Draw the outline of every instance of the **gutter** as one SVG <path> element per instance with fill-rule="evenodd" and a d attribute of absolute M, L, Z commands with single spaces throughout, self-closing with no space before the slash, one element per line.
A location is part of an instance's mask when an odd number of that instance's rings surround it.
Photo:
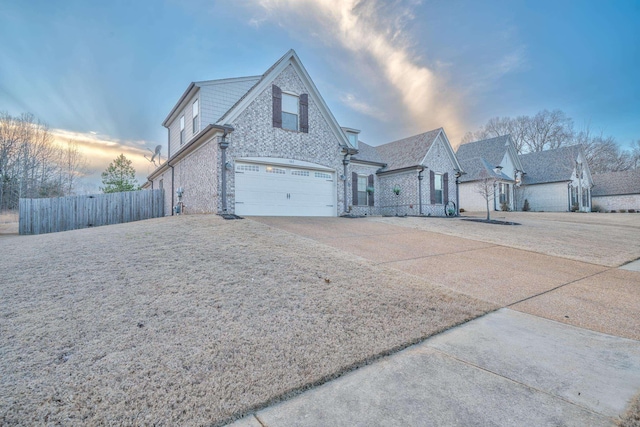
<path fill-rule="evenodd" d="M 424 167 L 416 164 L 415 166 L 413 166 L 402 168 L 386 171 L 377 172 L 378 175 L 383 175 L 395 173 L 407 172 L 415 170 L 421 170 L 419 169 Z"/>

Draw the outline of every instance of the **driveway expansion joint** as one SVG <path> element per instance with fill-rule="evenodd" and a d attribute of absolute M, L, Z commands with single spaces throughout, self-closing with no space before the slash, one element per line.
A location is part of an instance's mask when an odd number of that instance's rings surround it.
<path fill-rule="evenodd" d="M 435 254 L 409 258 L 400 259 L 375 263 L 375 265 L 382 265 L 395 263 L 400 262 L 416 260 L 423 259 L 432 258 L 442 256 L 457 254 L 463 253 L 483 250 L 501 246 L 499 245 L 489 245 L 489 246 L 464 250 L 450 252 L 446 252 Z"/>
<path fill-rule="evenodd" d="M 574 283 L 580 282 L 580 281 L 594 277 L 612 270 L 614 270 L 617 268 L 608 268 L 602 271 L 591 274 L 565 283 L 557 286 L 553 288 L 534 295 L 532 295 L 520 300 L 509 304 L 504 306 L 505 308 L 509 308 L 515 305 L 529 300 L 552 292 Z"/>
<path fill-rule="evenodd" d="M 425 342 L 426 346 L 430 349 L 454 360 L 477 369 L 487 373 L 504 379 L 515 384 L 517 384 L 533 391 L 544 394 L 553 398 L 561 400 L 566 403 L 580 408 L 594 414 L 611 418 L 609 415 L 598 412 L 588 407 L 567 399 L 559 395 L 551 393 L 543 389 L 537 388 L 525 383 L 503 375 L 491 370 L 475 364 L 466 360 L 457 357 L 438 348 L 429 346 L 428 342 Z"/>

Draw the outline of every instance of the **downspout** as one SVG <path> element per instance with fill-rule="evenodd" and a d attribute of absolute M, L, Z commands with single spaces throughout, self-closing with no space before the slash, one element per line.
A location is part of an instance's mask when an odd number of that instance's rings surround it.
<path fill-rule="evenodd" d="M 223 131 L 223 134 L 219 141 L 219 145 L 222 152 L 221 157 L 222 172 L 221 177 L 221 182 L 222 212 L 225 213 L 227 212 L 227 171 L 226 150 L 229 146 L 229 143 L 226 139 L 227 135 L 233 132 L 234 128 L 231 125 L 225 124 L 221 126 L 219 125 L 212 125 L 217 129 Z"/>
<path fill-rule="evenodd" d="M 347 191 L 348 169 L 348 164 L 350 163 L 349 156 L 350 155 L 348 149 L 347 152 L 344 156 L 343 161 L 343 174 L 344 178 L 343 185 L 343 199 L 344 205 L 343 210 L 346 215 L 347 212 L 348 202 L 347 197 L 348 193 Z"/>
<path fill-rule="evenodd" d="M 226 150 L 230 144 L 226 140 L 225 135 L 221 137 L 219 144 L 222 151 L 221 157 L 222 171 L 221 182 L 222 212 L 225 213 L 227 212 L 227 195 L 226 170 Z"/>
<path fill-rule="evenodd" d="M 456 195 L 456 216 L 460 216 L 459 205 L 459 179 L 463 173 L 461 171 L 457 171 L 455 175 Z"/>
<path fill-rule="evenodd" d="M 425 169 L 424 165 L 419 171 L 418 175 L 419 193 L 419 215 L 423 215 L 423 211 L 422 192 L 422 183 L 424 176 L 422 175 Z"/>
<path fill-rule="evenodd" d="M 350 162 L 350 156 L 357 153 L 357 150 L 346 147 L 344 156 L 343 161 L 343 174 L 344 178 L 343 185 L 343 189 L 344 213 L 346 214 L 348 211 L 348 197 L 347 199 L 348 194 L 347 190 L 348 174 L 348 166 Z"/>
<path fill-rule="evenodd" d="M 169 163 L 169 161 L 167 161 L 167 165 L 171 168 L 172 171 L 171 176 L 171 213 L 172 217 L 174 214 L 174 195 L 175 191 L 174 186 L 174 166 Z"/>

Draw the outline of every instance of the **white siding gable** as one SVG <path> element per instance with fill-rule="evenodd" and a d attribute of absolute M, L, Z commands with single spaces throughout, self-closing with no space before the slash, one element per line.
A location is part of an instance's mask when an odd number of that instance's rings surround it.
<path fill-rule="evenodd" d="M 199 82 L 195 83 L 200 87 L 201 101 L 201 130 L 209 124 L 215 123 L 243 96 L 260 80 L 260 76 L 254 77 L 232 79 L 210 82 Z"/>
<path fill-rule="evenodd" d="M 511 157 L 509 151 L 506 151 L 504 156 L 500 164 L 501 167 L 502 165 L 502 173 L 512 179 L 514 179 L 515 175 L 515 167 Z"/>
<path fill-rule="evenodd" d="M 197 92 L 192 96 L 183 104 L 183 108 L 177 112 L 174 119 L 169 123 L 168 128 L 170 132 L 169 151 L 169 157 L 181 148 L 180 139 L 180 119 L 183 115 L 185 127 L 184 132 L 183 146 L 185 144 L 193 138 L 194 134 L 192 126 L 192 105 L 195 100 L 199 98 L 200 94 Z M 198 122 L 202 124 L 202 116 Z"/>

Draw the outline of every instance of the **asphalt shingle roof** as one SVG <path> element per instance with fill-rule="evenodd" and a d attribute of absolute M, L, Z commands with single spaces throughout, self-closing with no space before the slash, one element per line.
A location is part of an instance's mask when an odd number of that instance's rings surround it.
<path fill-rule="evenodd" d="M 441 131 L 442 127 L 427 132 L 374 147 L 382 161 L 387 164 L 385 171 L 391 171 L 420 165 L 426 154 Z"/>
<path fill-rule="evenodd" d="M 352 157 L 354 160 L 358 160 L 383 164 L 385 163 L 376 149 L 376 147 L 371 146 L 361 141 L 358 141 L 358 153 Z"/>
<path fill-rule="evenodd" d="M 514 180 L 501 173 L 498 175 L 492 170 L 501 163 L 507 150 L 509 139 L 508 135 L 468 143 L 460 145 L 456 154 L 459 162 L 462 168 L 466 174 L 460 178 L 460 182 L 468 182 L 477 180 L 483 177 L 483 170 L 492 177 L 509 180 Z"/>
<path fill-rule="evenodd" d="M 575 162 L 581 150 L 581 145 L 574 145 L 551 150 L 548 150 L 520 155 L 521 162 L 526 173 L 524 177 L 523 184 L 528 185 L 566 181 L 570 181 L 573 172 L 575 168 Z"/>
<path fill-rule="evenodd" d="M 612 172 L 594 175 L 593 176 L 594 186 L 592 190 L 592 196 L 606 196 L 632 194 L 640 194 L 640 170 L 631 170 L 629 171 Z"/>

